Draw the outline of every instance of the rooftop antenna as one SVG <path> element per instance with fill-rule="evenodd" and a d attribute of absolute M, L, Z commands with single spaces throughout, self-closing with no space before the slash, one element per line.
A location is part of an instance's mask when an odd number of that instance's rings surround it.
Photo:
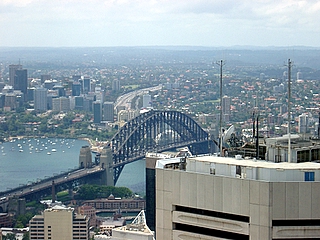
<path fill-rule="evenodd" d="M 292 63 L 290 59 L 288 59 L 288 162 L 292 162 L 291 157 L 291 133 L 290 135 L 291 129 L 290 130 L 291 121 L 291 103 L 290 105 L 291 97 L 291 65 Z"/>
<path fill-rule="evenodd" d="M 223 139 L 222 126 L 222 72 L 223 66 L 226 64 L 222 61 L 224 60 L 219 60 L 221 61 L 217 61 L 216 64 L 220 66 L 220 116 L 219 123 L 220 127 L 219 125 L 220 139 L 220 156 L 223 156 L 222 147 L 223 141 L 222 137 Z"/>
<path fill-rule="evenodd" d="M 317 136 L 319 140 L 320 138 L 320 112 L 319 110 L 318 117 L 318 128 L 317 131 L 318 129 Z"/>

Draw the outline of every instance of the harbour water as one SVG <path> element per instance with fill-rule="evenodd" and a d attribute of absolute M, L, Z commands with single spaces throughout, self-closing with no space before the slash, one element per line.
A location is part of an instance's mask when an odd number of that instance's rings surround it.
<path fill-rule="evenodd" d="M 81 147 L 88 144 L 88 142 L 83 140 L 50 138 L 26 138 L 22 139 L 17 139 L 0 144 L 0 192 L 17 187 L 20 185 L 38 181 L 38 180 L 73 169 L 78 167 L 79 156 Z M 140 194 L 144 194 L 145 190 L 145 160 L 141 160 L 125 166 L 117 182 L 117 186 L 124 186 L 130 188 L 131 190 Z"/>

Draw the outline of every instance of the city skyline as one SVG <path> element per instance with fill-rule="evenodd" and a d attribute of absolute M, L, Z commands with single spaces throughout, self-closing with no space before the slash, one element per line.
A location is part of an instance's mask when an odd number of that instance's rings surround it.
<path fill-rule="evenodd" d="M 303 46 L 320 47 L 320 18 L 320 1 L 299 1 L 295 0 L 287 1 L 237 1 L 233 0 L 223 1 L 209 1 L 205 0 L 191 1 L 178 0 L 174 1 L 161 0 L 155 1 L 138 0 L 134 1 L 122 0 L 117 1 L 99 0 L 84 1 L 80 0 L 53 1 L 41 0 L 37 1 L 33 0 L 6 0 L 0 2 L 0 25 L 3 33 L 0 39 L 0 45 L 11 47 L 73 47 L 96 46 L 223 46 L 293 46 Z"/>

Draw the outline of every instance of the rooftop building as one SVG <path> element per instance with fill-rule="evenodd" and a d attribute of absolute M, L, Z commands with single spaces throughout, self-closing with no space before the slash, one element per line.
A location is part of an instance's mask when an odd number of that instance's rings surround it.
<path fill-rule="evenodd" d="M 320 235 L 320 211 L 318 206 L 320 197 L 320 164 L 313 162 L 296 163 L 263 161 L 244 159 L 238 154 L 235 158 L 226 158 L 214 156 L 203 156 L 165 159 L 157 161 L 156 170 L 156 239 L 293 239 L 317 239 Z"/>

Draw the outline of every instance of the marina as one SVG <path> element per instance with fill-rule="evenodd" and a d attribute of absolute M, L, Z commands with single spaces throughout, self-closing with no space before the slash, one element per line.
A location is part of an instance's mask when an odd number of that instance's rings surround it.
<path fill-rule="evenodd" d="M 0 191 L 2 191 L 17 187 L 24 184 L 28 184 L 53 175 L 76 168 L 78 165 L 79 151 L 82 146 L 87 144 L 85 140 L 49 138 L 17 138 L 1 144 L 0 167 Z"/>
<path fill-rule="evenodd" d="M 39 181 L 42 179 L 50 177 L 78 167 L 79 156 L 81 147 L 85 145 L 89 145 L 86 140 L 50 138 L 18 138 L 0 144 L 0 148 L 1 152 L 0 157 L 0 192 L 24 185 Z M 133 191 L 142 194 L 145 192 L 145 160 L 140 160 L 126 165 L 122 172 L 121 176 L 117 182 L 117 186 L 124 186 L 129 188 Z M 92 159 L 94 160 L 95 155 L 93 152 Z"/>

